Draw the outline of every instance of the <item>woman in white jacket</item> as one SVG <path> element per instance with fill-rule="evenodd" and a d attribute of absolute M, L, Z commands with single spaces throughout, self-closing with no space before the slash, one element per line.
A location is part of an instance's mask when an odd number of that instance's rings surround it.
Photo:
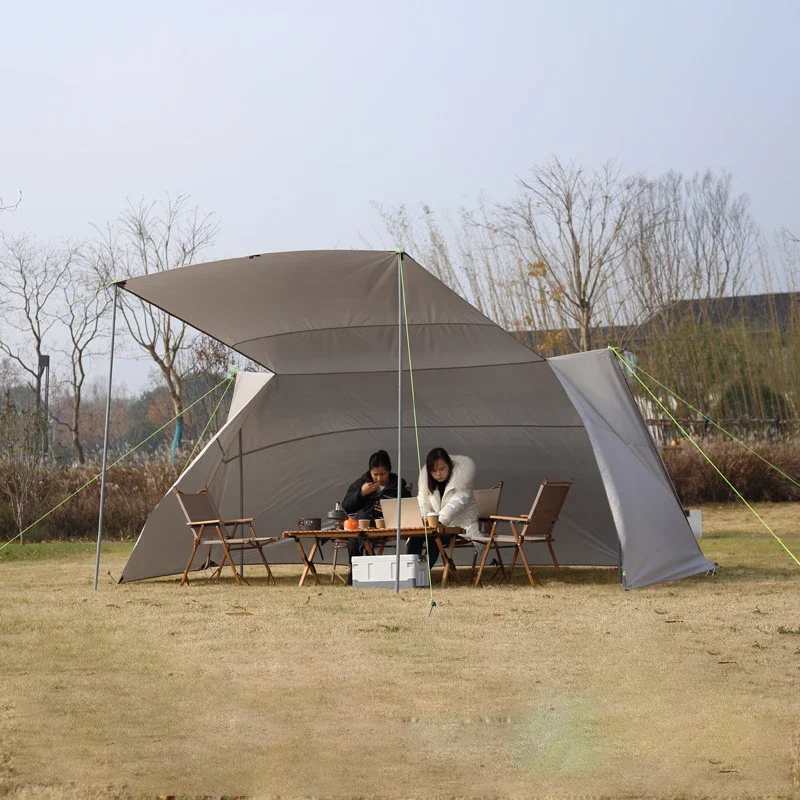
<path fill-rule="evenodd" d="M 440 525 L 464 528 L 467 536 L 477 535 L 478 529 L 478 506 L 474 495 L 473 486 L 476 469 L 474 461 L 466 456 L 455 455 L 451 457 L 444 448 L 435 448 L 428 453 L 425 467 L 420 471 L 419 482 L 418 503 L 423 520 L 431 513 L 438 514 Z M 424 541 L 421 536 L 410 540 L 406 551 L 420 555 Z M 438 549 L 432 546 L 430 554 L 430 567 L 435 563 L 439 556 Z M 449 542 L 449 537 L 442 536 L 442 543 L 446 546 Z"/>

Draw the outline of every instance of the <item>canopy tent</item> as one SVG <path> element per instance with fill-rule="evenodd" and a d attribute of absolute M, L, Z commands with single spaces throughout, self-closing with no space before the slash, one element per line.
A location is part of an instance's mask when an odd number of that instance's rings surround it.
<path fill-rule="evenodd" d="M 186 492 L 208 485 L 224 516 L 253 516 L 259 535 L 278 535 L 304 516 L 321 516 L 343 497 L 345 486 L 365 469 L 367 455 L 380 447 L 391 451 L 397 425 L 398 309 L 398 256 L 392 252 L 319 251 L 273 254 L 201 264 L 127 280 L 120 286 L 236 349 L 274 374 L 240 373 L 228 422 L 176 482 Z M 434 445 L 475 458 L 478 487 L 504 481 L 502 513 L 526 512 L 542 477 L 576 479 L 556 531 L 556 552 L 561 564 L 620 566 L 625 587 L 632 588 L 709 571 L 714 566 L 702 556 L 659 456 L 613 356 L 605 350 L 546 360 L 511 336 L 404 254 L 402 270 L 416 414 L 412 405 L 407 352 L 404 357 L 402 444 L 406 479 L 417 481 L 416 423 L 422 456 Z M 167 494 L 147 521 L 120 580 L 128 581 L 183 572 L 193 541 L 172 493 Z M 294 560 L 297 555 L 293 542 L 270 545 L 271 562 Z M 198 552 L 195 568 L 203 566 L 207 554 Z M 534 562 L 543 555 L 534 549 L 530 554 Z"/>

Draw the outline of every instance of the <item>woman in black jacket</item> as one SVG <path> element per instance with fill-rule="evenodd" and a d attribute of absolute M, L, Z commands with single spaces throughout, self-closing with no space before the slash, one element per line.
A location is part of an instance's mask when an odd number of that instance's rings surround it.
<path fill-rule="evenodd" d="M 359 519 L 368 519 L 373 524 L 376 517 L 383 518 L 380 511 L 377 507 L 383 498 L 398 498 L 398 476 L 391 471 L 391 460 L 386 450 L 380 450 L 369 456 L 368 471 L 352 483 L 348 489 L 342 504 L 343 509 L 349 514 L 354 515 Z M 348 552 L 350 557 L 363 554 L 365 535 L 349 539 Z M 406 481 L 402 480 L 401 497 L 412 497 L 411 491 Z"/>

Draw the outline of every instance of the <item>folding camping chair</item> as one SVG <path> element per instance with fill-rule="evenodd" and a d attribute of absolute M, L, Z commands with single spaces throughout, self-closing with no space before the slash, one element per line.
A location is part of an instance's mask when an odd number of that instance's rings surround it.
<path fill-rule="evenodd" d="M 507 575 L 501 560 L 500 566 L 504 579 L 511 580 L 518 556 L 524 567 L 532 587 L 538 581 L 532 574 L 524 550 L 525 544 L 542 543 L 548 546 L 553 564 L 560 579 L 562 579 L 561 571 L 552 546 L 553 539 L 552 532 L 557 521 L 569 490 L 573 483 L 573 478 L 566 481 L 550 481 L 545 477 L 540 485 L 529 514 L 525 516 L 514 517 L 494 515 L 490 517 L 491 527 L 488 536 L 483 535 L 475 537 L 471 540 L 484 544 L 484 549 L 474 586 L 480 586 L 489 551 L 493 549 L 499 555 L 501 549 L 513 548 L 514 553 Z M 503 522 L 509 523 L 511 534 L 497 534 L 497 525 Z M 517 525 L 523 526 L 518 530 Z"/>
<path fill-rule="evenodd" d="M 209 556 L 212 547 L 219 546 L 223 551 L 222 558 L 212 578 L 219 578 L 224 567 L 229 561 L 237 584 L 248 583 L 236 568 L 232 554 L 248 550 L 257 550 L 268 573 L 268 582 L 274 584 L 275 580 L 263 550 L 264 546 L 277 540 L 277 537 L 257 537 L 253 524 L 253 518 L 222 520 L 206 486 L 197 493 L 187 493 L 172 487 L 194 537 L 193 547 L 181 580 L 181 585 L 188 582 L 188 575 L 196 553 L 200 545 L 209 546 Z M 243 534 L 241 538 L 232 538 L 238 527 L 242 528 Z M 244 533 L 245 525 L 249 530 L 249 536 Z"/>
<path fill-rule="evenodd" d="M 333 548 L 331 583 L 332 585 L 337 578 L 344 584 L 347 585 L 347 578 L 337 572 L 338 555 L 341 550 L 347 550 L 349 542 L 349 539 L 340 539 L 336 538 L 332 540 Z"/>
<path fill-rule="evenodd" d="M 498 513 L 502 493 L 503 481 L 490 488 L 473 490 L 478 507 L 479 534 L 488 536 L 491 526 L 490 519 Z M 464 536 L 453 537 L 453 548 L 471 547 L 473 551 L 473 557 L 471 571 L 471 581 L 475 578 L 477 560 L 479 553 L 475 539 Z"/>

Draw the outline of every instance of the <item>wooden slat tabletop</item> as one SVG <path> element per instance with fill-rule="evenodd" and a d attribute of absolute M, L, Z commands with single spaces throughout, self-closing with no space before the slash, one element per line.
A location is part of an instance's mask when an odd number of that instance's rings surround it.
<path fill-rule="evenodd" d="M 313 531 L 306 530 L 300 531 L 283 531 L 283 538 L 352 538 L 364 533 L 372 538 L 379 538 L 396 535 L 396 528 L 390 528 L 380 529 L 374 528 L 353 530 L 330 530 L 332 529 Z M 400 535 L 424 535 L 426 531 L 422 528 L 400 528 Z M 443 536 L 463 533 L 463 528 L 444 528 Z M 433 535 L 433 529 L 427 529 L 428 535 Z"/>

